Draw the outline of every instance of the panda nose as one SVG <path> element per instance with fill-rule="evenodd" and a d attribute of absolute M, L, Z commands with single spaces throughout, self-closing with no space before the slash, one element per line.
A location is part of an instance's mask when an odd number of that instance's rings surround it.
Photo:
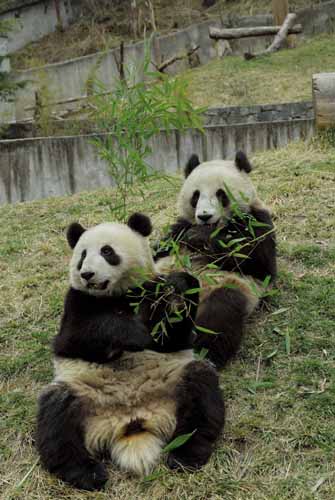
<path fill-rule="evenodd" d="M 201 221 L 206 222 L 207 222 L 211 219 L 212 215 L 210 214 L 204 214 L 202 215 L 198 215 L 198 217 Z"/>
<path fill-rule="evenodd" d="M 83 272 L 82 274 L 81 272 L 81 277 L 87 281 L 88 281 L 93 277 L 95 273 L 93 272 Z"/>

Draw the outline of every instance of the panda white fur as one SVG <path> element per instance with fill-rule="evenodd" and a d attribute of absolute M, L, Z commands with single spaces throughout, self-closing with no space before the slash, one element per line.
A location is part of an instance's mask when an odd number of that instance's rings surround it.
<path fill-rule="evenodd" d="M 215 160 L 201 163 L 196 155 L 192 155 L 185 168 L 185 180 L 178 198 L 178 219 L 156 253 L 156 272 L 167 272 L 184 266 L 182 257 L 186 254 L 190 257 L 192 271 L 201 279 L 201 291 L 196 323 L 199 328 L 194 345 L 198 348 L 206 348 L 210 359 L 220 368 L 234 355 L 239 347 L 243 333 L 246 319 L 255 309 L 264 290 L 263 283 L 274 283 L 276 275 L 276 249 L 274 229 L 270 213 L 257 196 L 256 190 L 249 176 L 252 167 L 244 152 L 238 152 L 234 161 Z M 215 331 L 216 335 L 209 334 L 204 330 Z M 177 241 L 180 252 L 175 251 Z"/>
<path fill-rule="evenodd" d="M 183 446 L 170 452 L 166 463 L 172 468 L 181 467 L 198 468 L 207 462 L 224 424 L 224 405 L 215 369 L 206 361 L 195 360 L 191 343 L 191 334 L 197 307 L 198 296 L 187 299 L 183 292 L 198 285 L 198 281 L 187 273 L 177 272 L 164 276 L 155 274 L 154 264 L 147 237 L 151 231 L 150 219 L 139 213 L 131 215 L 128 224 L 110 223 L 102 224 L 86 230 L 78 223 L 71 224 L 66 236 L 73 251 L 70 267 L 70 287 L 65 300 L 64 311 L 59 332 L 53 341 L 54 364 L 54 379 L 41 394 L 39 401 L 36 442 L 42 463 L 47 470 L 76 487 L 89 490 L 101 489 L 108 479 L 107 470 L 101 459 L 108 458 L 122 470 L 138 475 L 145 475 L 158 463 L 164 444 L 179 435 L 195 432 Z M 151 334 L 153 327 L 163 321 L 165 326 L 159 341 L 155 341 Z M 175 315 L 178 309 L 178 322 L 170 322 L 165 318 Z M 137 311 L 132 305 L 137 300 Z"/>

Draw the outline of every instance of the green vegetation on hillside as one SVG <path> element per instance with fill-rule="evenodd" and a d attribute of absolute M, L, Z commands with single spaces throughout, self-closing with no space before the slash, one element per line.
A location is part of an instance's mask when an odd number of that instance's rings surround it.
<path fill-rule="evenodd" d="M 335 499 L 335 436 L 334 429 L 335 407 L 335 283 L 335 245 L 334 148 L 325 146 L 323 150 L 316 141 L 312 144 L 297 143 L 285 149 L 258 154 L 254 158 L 255 169 L 252 175 L 261 196 L 272 209 L 276 223 L 279 253 L 279 293 L 269 311 L 257 315 L 248 330 L 243 347 L 236 360 L 222 372 L 221 381 L 227 403 L 228 414 L 225 432 L 211 461 L 202 471 L 194 474 L 171 473 L 161 464 L 156 479 L 147 482 L 132 478 L 110 467 L 110 480 L 106 492 L 84 493 L 69 488 L 41 469 L 33 445 L 36 399 L 39 391 L 53 376 L 49 341 L 57 331 L 68 281 L 69 252 L 63 232 L 70 222 L 77 220 L 88 226 L 111 219 L 109 207 L 115 193 L 110 189 L 66 197 L 1 207 L 0 286 L 1 397 L 0 402 L 0 490 L 3 499 L 56 500 L 63 499 L 170 500 L 310 500 L 314 499 L 331 500 Z M 138 195 L 132 199 L 129 211 L 140 209 L 152 216 L 156 230 L 153 241 L 164 225 L 172 221 L 175 215 L 174 202 L 181 180 L 178 176 L 172 184 L 155 181 L 145 186 L 145 201 Z"/>
<path fill-rule="evenodd" d="M 249 61 L 245 61 L 243 57 L 235 56 L 227 57 L 221 60 L 216 59 L 203 66 L 187 71 L 182 75 L 189 83 L 189 96 L 194 104 L 204 106 L 220 106 L 260 104 L 312 100 L 312 77 L 314 73 L 335 71 L 335 36 L 324 35 L 309 40 L 295 49 L 282 50 L 272 55 Z"/>

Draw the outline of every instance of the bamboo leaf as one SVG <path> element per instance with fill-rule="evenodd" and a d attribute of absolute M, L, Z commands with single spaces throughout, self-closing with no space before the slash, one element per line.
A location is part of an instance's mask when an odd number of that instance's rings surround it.
<path fill-rule="evenodd" d="M 290 309 L 291 308 L 287 308 L 283 307 L 285 308 L 281 308 L 271 313 L 271 315 L 278 315 L 282 314 Z"/>
<path fill-rule="evenodd" d="M 291 351 L 291 342 L 289 330 L 288 329 L 285 333 L 285 344 L 286 354 L 289 355 L 290 355 Z"/>
<path fill-rule="evenodd" d="M 186 434 L 185 434 L 178 436 L 169 443 L 162 449 L 163 453 L 168 453 L 180 447 L 186 443 L 194 434 L 196 432 L 196 428 L 193 432 Z"/>
<path fill-rule="evenodd" d="M 189 289 L 184 292 L 184 295 L 190 295 L 195 294 L 201 292 L 202 289 L 200 288 L 191 288 L 193 289 Z"/>
<path fill-rule="evenodd" d="M 209 334 L 212 335 L 216 335 L 220 334 L 220 332 L 216 332 L 207 328 L 196 325 L 195 324 L 195 328 L 199 331 L 203 333 Z"/>

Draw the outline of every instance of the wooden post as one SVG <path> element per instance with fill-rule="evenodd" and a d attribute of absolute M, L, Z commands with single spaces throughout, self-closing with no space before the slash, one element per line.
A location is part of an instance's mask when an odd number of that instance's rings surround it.
<path fill-rule="evenodd" d="M 272 0 L 272 11 L 275 25 L 282 25 L 289 12 L 289 1 L 287 0 Z M 288 45 L 293 48 L 296 44 L 296 38 L 294 35 L 290 35 L 287 40 L 288 40 Z"/>
<path fill-rule="evenodd" d="M 288 0 L 272 0 L 272 9 L 274 21 L 275 26 L 276 25 L 282 25 L 289 11 Z"/>
<path fill-rule="evenodd" d="M 137 0 L 130 0 L 130 23 L 133 36 L 135 40 L 138 37 L 139 33 L 138 21 L 139 11 L 137 3 Z"/>
<path fill-rule="evenodd" d="M 317 127 L 322 128 L 330 128 L 335 127 L 335 73 L 320 73 L 318 74 L 314 74 L 312 78 L 312 82 L 313 98 L 316 122 Z"/>
<path fill-rule="evenodd" d="M 54 0 L 55 9 L 56 13 L 57 21 L 57 28 L 58 30 L 63 31 L 64 27 L 63 26 L 61 14 L 60 5 L 59 0 Z"/>

